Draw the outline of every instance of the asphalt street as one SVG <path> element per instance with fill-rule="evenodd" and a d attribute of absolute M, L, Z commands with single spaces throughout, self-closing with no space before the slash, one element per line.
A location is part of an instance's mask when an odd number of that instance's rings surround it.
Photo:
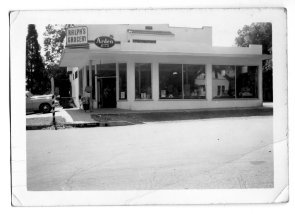
<path fill-rule="evenodd" d="M 250 188 L 268 188 L 273 187 L 273 183 L 272 116 L 254 116 L 252 117 L 220 118 L 210 119 L 163 122 L 154 122 L 129 126 L 86 128 L 75 128 L 59 130 L 45 130 L 27 131 L 27 184 L 28 190 L 133 190 L 156 189 L 175 189 Z"/>

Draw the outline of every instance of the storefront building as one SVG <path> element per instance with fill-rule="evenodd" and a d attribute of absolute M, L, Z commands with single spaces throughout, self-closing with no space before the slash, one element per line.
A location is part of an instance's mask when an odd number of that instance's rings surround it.
<path fill-rule="evenodd" d="M 262 54 L 262 45 L 250 45 L 250 47 L 212 47 L 212 27 L 193 28 L 171 27 L 167 25 L 91 25 L 79 26 L 67 29 L 67 44 L 62 56 L 60 66 L 65 66 L 69 70 L 72 87 L 72 95 L 78 107 L 79 96 L 83 96 L 85 88 L 90 89 L 93 108 L 115 108 L 137 110 L 190 109 L 241 107 L 253 107 L 262 105 L 262 61 L 270 57 Z"/>

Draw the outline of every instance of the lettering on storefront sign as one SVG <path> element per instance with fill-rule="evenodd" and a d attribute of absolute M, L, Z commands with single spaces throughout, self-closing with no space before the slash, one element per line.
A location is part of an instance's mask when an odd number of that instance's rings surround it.
<path fill-rule="evenodd" d="M 113 38 L 105 36 L 101 36 L 101 37 L 96 38 L 94 41 L 97 46 L 101 48 L 110 48 L 114 46 L 115 44 L 115 42 Z"/>
<path fill-rule="evenodd" d="M 81 27 L 75 27 L 67 28 L 66 33 L 67 38 L 66 39 L 66 45 L 68 46 L 83 45 L 88 43 L 88 31 L 87 27 L 83 26 L 79 26 Z"/>

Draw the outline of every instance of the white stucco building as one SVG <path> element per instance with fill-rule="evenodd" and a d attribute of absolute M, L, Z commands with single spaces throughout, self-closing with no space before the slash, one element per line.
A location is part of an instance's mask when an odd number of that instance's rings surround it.
<path fill-rule="evenodd" d="M 86 86 L 91 86 L 91 95 L 94 108 L 116 108 L 136 110 L 177 109 L 191 109 L 229 107 L 249 107 L 262 105 L 262 60 L 270 58 L 262 53 L 262 45 L 250 45 L 250 47 L 212 47 L 212 27 L 193 28 L 171 27 L 166 24 L 156 25 L 88 25 L 67 29 L 67 45 L 62 55 L 60 66 L 66 66 L 71 74 L 72 94 L 77 105 L 79 100 L 79 96 L 83 96 Z"/>

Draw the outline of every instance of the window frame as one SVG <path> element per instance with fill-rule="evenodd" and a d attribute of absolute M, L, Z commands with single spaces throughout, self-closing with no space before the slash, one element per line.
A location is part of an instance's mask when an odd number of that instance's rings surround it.
<path fill-rule="evenodd" d="M 254 64 L 244 65 L 246 64 L 212 64 L 211 67 L 212 74 L 211 83 L 212 83 L 211 85 L 213 86 L 213 80 L 217 78 L 214 78 L 213 72 L 215 73 L 213 69 L 213 66 L 234 66 L 235 70 L 235 97 L 233 98 L 215 98 L 212 96 L 212 100 L 216 101 L 217 100 L 257 100 L 261 99 L 259 97 L 259 69 L 260 65 Z M 257 97 L 252 97 L 254 98 L 248 97 L 245 98 L 241 97 L 237 97 L 237 67 L 244 67 L 242 66 L 251 67 L 257 67 Z M 212 94 L 213 96 L 213 87 L 212 88 Z"/>
<path fill-rule="evenodd" d="M 206 68 L 206 64 L 194 63 L 160 63 L 162 62 L 158 63 L 159 87 L 159 100 L 163 101 L 167 101 L 171 100 L 178 101 L 190 100 L 197 101 L 202 101 L 207 100 L 207 79 Z M 161 93 L 160 80 L 160 64 L 169 65 L 181 65 L 181 85 L 182 91 L 181 96 L 183 97 L 179 98 L 161 98 L 160 93 Z M 193 97 L 189 98 L 185 98 L 184 89 L 184 66 L 186 65 L 203 66 L 205 70 L 205 76 L 204 80 L 205 84 L 205 97 L 203 98 L 195 98 Z"/>
<path fill-rule="evenodd" d="M 127 62 L 117 62 L 118 66 L 117 64 L 118 72 L 118 78 L 117 76 L 118 80 L 118 101 L 127 101 L 128 99 L 128 80 L 127 76 L 128 70 L 128 66 Z M 126 64 L 126 90 L 125 99 L 121 99 L 120 96 L 120 64 Z"/>
<path fill-rule="evenodd" d="M 153 99 L 153 86 L 152 88 L 153 84 L 153 65 L 152 67 L 153 63 L 151 62 L 135 62 L 134 65 L 134 84 L 135 82 L 134 87 L 134 97 L 135 101 L 152 101 Z M 150 98 L 136 98 L 137 95 L 136 94 L 136 66 L 137 64 L 141 65 L 145 64 L 149 64 L 150 66 L 150 82 L 151 94 Z"/>

